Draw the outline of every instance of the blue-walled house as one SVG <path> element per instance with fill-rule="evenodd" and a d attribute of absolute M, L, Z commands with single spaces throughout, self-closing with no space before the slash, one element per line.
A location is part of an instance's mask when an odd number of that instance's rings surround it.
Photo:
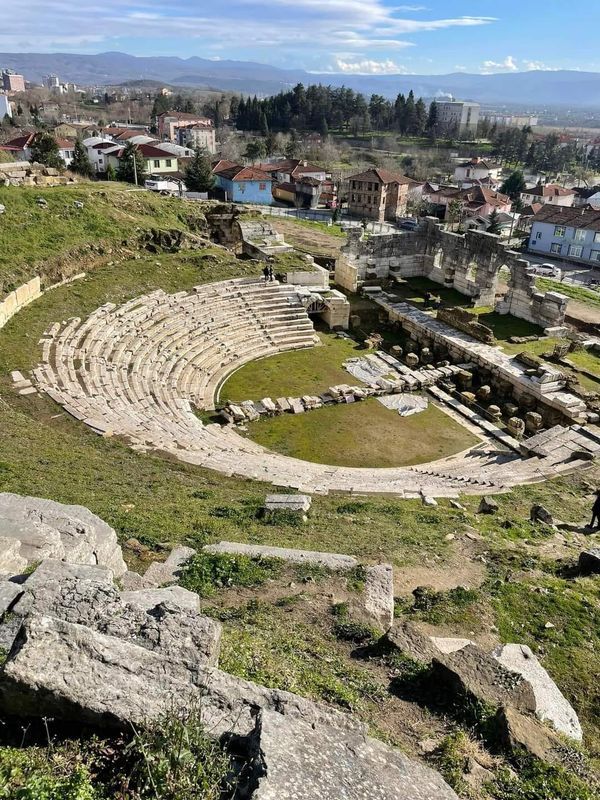
<path fill-rule="evenodd" d="M 576 261 L 600 267 L 600 212 L 589 207 L 581 208 L 561 207 L 546 205 L 533 217 L 528 249 L 532 253 Z"/>
<path fill-rule="evenodd" d="M 254 167 L 247 167 L 222 161 L 217 163 L 213 169 L 213 173 L 215 177 L 215 187 L 224 191 L 226 201 L 262 204 L 271 204 L 273 200 L 272 193 L 272 187 L 273 179 L 270 175 Z"/>

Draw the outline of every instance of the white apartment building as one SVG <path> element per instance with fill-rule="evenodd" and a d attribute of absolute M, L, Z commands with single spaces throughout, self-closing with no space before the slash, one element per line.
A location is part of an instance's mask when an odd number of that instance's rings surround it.
<path fill-rule="evenodd" d="M 476 133 L 480 112 L 480 104 L 466 101 L 452 101 L 436 101 L 438 113 L 438 124 L 441 130 L 446 133 L 455 131 L 460 134 L 471 133 Z"/>

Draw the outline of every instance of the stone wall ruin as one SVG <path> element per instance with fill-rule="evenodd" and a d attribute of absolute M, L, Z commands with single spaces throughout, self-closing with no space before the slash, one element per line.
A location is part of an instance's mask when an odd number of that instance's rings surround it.
<path fill-rule="evenodd" d="M 446 231 L 436 218 L 424 218 L 418 230 L 382 235 L 372 235 L 365 239 L 362 229 L 353 229 L 348 232 L 348 239 L 336 264 L 335 281 L 348 291 L 356 292 L 361 286 L 394 278 L 424 277 L 447 288 L 455 290 L 471 299 L 475 305 L 493 307 L 498 313 L 514 315 L 545 328 L 563 326 L 568 299 L 557 292 L 539 292 L 535 285 L 535 276 L 528 262 L 516 252 L 505 249 L 496 235 L 473 230 L 460 234 Z M 509 288 L 505 296 L 497 302 L 499 272 L 505 266 L 510 272 Z"/>

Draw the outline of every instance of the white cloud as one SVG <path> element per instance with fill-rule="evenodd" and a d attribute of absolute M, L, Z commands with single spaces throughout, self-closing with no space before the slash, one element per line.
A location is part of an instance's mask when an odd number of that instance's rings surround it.
<path fill-rule="evenodd" d="M 524 61 L 524 66 L 527 71 L 558 71 L 559 68 L 551 67 L 547 65 L 542 62 L 536 61 Z"/>
<path fill-rule="evenodd" d="M 371 75 L 398 74 L 407 72 L 406 68 L 398 64 L 391 60 L 378 61 L 365 59 L 359 61 L 351 62 L 345 61 L 338 57 L 335 62 L 334 72 L 339 72 L 349 74 L 367 74 Z"/>
<path fill-rule="evenodd" d="M 491 72 L 508 71 L 518 71 L 518 66 L 513 57 L 509 55 L 501 62 L 497 62 L 490 60 L 484 62 L 482 66 L 482 71 L 485 75 Z"/>

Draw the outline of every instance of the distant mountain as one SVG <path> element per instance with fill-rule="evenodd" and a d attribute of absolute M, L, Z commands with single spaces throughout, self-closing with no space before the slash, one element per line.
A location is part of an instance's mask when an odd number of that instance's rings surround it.
<path fill-rule="evenodd" d="M 532 71 L 519 73 L 486 75 L 463 73 L 443 75 L 355 75 L 305 72 L 301 70 L 285 70 L 265 64 L 228 60 L 215 61 L 194 57 L 183 59 L 175 57 L 137 57 L 116 51 L 94 55 L 59 53 L 52 54 L 18 53 L 0 53 L 0 67 L 7 67 L 24 74 L 29 81 L 40 82 L 45 74 L 57 74 L 62 80 L 84 85 L 113 85 L 134 81 L 155 81 L 183 87 L 212 88 L 264 95 L 276 93 L 297 83 L 320 83 L 336 86 L 344 85 L 367 94 L 379 93 L 389 97 L 413 89 L 418 96 L 433 97 L 448 94 L 485 103 L 544 106 L 567 106 L 573 108 L 600 108 L 600 73 L 571 71 Z"/>

